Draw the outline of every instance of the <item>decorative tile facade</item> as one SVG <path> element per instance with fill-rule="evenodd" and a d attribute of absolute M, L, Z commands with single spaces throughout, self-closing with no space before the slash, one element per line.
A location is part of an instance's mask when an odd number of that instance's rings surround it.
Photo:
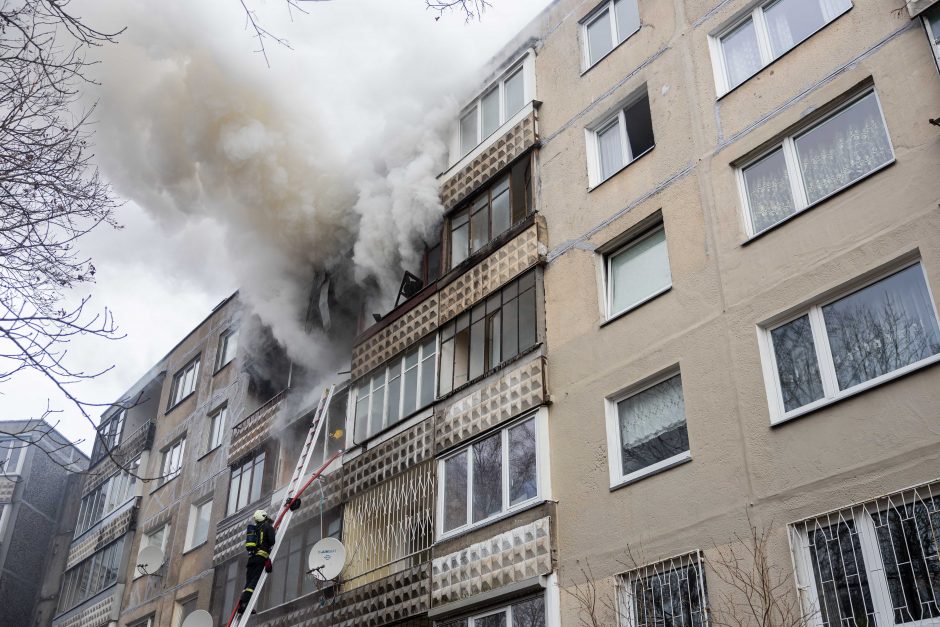
<path fill-rule="evenodd" d="M 550 573 L 553 569 L 550 517 L 544 517 L 529 524 L 518 527 L 453 553 L 434 559 L 432 564 L 431 605 L 435 607 L 461 600 L 513 583 Z"/>
<path fill-rule="evenodd" d="M 112 452 L 111 457 L 105 457 L 90 471 L 85 480 L 82 490 L 83 496 L 90 492 L 100 485 L 119 469 L 118 463 L 125 464 L 132 461 L 143 452 L 152 447 L 156 426 L 154 422 L 148 421 L 131 434 Z"/>
<path fill-rule="evenodd" d="M 241 554 L 244 550 L 244 541 L 247 516 L 231 520 L 222 521 L 217 529 L 213 555 L 213 565 L 217 566 Z M 226 522 L 225 526 L 221 525 Z"/>
<path fill-rule="evenodd" d="M 408 430 L 393 437 L 346 463 L 343 468 L 344 497 L 347 499 L 366 491 L 378 484 L 417 465 L 431 457 L 432 451 L 432 431 L 431 420 L 427 419 Z"/>
<path fill-rule="evenodd" d="M 120 600 L 123 593 L 124 585 L 120 584 L 107 590 L 107 597 L 90 604 L 86 607 L 82 607 L 72 611 L 52 623 L 53 627 L 100 627 L 117 620 L 120 608 Z"/>
<path fill-rule="evenodd" d="M 435 438 L 438 450 L 446 449 L 474 436 L 500 423 L 517 416 L 546 402 L 547 396 L 544 357 L 536 357 L 509 370 L 488 384 L 451 404 L 436 421 Z"/>
<path fill-rule="evenodd" d="M 275 418 L 281 407 L 281 403 L 285 396 L 284 391 L 270 400 L 246 418 L 232 427 L 232 433 L 228 459 L 229 465 L 233 464 L 260 445 L 268 435 Z"/>
<path fill-rule="evenodd" d="M 355 380 L 399 353 L 436 329 L 438 313 L 438 295 L 432 295 L 370 338 L 353 348 L 351 378 Z"/>
<path fill-rule="evenodd" d="M 452 208 L 483 184 L 497 172 L 505 167 L 538 141 L 537 113 L 534 109 L 529 115 L 515 125 L 467 165 L 444 182 L 441 187 L 441 197 L 446 211 Z"/>
<path fill-rule="evenodd" d="M 539 224 L 535 223 L 529 228 L 446 286 L 439 293 L 440 301 L 439 324 L 442 325 L 464 311 L 474 303 L 484 298 L 526 270 L 536 265 L 545 251 L 539 240 Z"/>
<path fill-rule="evenodd" d="M 66 565 L 66 570 L 70 568 L 116 540 L 135 526 L 138 511 L 137 504 L 137 498 L 126 509 L 98 529 L 86 533 L 79 542 L 71 545 Z"/>

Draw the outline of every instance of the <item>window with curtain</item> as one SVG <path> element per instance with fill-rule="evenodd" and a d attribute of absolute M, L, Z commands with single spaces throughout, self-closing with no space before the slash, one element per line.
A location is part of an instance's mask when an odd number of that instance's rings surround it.
<path fill-rule="evenodd" d="M 719 95 L 729 91 L 850 9 L 852 5 L 851 0 L 775 0 L 758 6 L 741 21 L 737 22 L 714 40 L 713 52 L 719 57 L 713 59 L 719 69 Z"/>
<path fill-rule="evenodd" d="M 869 91 L 812 126 L 786 138 L 769 152 L 740 169 L 750 234 L 757 234 L 816 203 L 892 162 L 894 154 L 877 96 L 874 91 Z"/>
<path fill-rule="evenodd" d="M 643 92 L 614 114 L 588 129 L 589 155 L 589 171 L 592 186 L 597 185 L 617 173 L 627 165 L 652 149 L 655 145 L 653 132 L 649 98 L 644 86 Z"/>
<path fill-rule="evenodd" d="M 602 4 L 589 14 L 582 22 L 582 41 L 584 45 L 584 68 L 592 66 L 630 36 L 640 29 L 640 21 L 637 4 L 637 0 L 606 0 Z"/>
<path fill-rule="evenodd" d="M 771 399 L 772 421 L 783 420 L 797 412 L 849 394 L 870 382 L 884 380 L 912 368 L 934 361 L 940 354 L 940 326 L 921 265 L 917 263 L 838 299 L 814 305 L 788 321 L 766 330 L 767 354 L 773 364 L 775 398 Z"/>
<path fill-rule="evenodd" d="M 668 290 L 672 286 L 664 227 L 660 225 L 633 239 L 605 257 L 606 264 L 607 318 L 612 318 L 631 309 Z"/>

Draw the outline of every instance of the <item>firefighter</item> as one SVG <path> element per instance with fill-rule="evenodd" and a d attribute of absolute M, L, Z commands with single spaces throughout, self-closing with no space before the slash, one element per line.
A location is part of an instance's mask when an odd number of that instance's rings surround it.
<path fill-rule="evenodd" d="M 252 595 L 263 570 L 269 573 L 273 570 L 270 558 L 270 552 L 276 541 L 276 532 L 272 521 L 264 510 L 256 510 L 253 515 L 253 522 L 248 525 L 245 546 L 249 555 L 246 567 L 246 583 L 239 601 L 238 613 L 243 613 Z"/>

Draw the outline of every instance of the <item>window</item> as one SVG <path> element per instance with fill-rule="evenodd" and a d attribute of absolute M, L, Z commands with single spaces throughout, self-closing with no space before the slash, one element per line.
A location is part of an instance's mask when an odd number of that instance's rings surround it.
<path fill-rule="evenodd" d="M 115 473 L 81 499 L 75 530 L 75 537 L 83 533 L 131 499 L 137 496 L 137 476 L 141 460 L 137 458 L 129 464 L 128 470 L 122 470 Z"/>
<path fill-rule="evenodd" d="M 21 473 L 26 454 L 26 447 L 30 444 L 26 439 L 14 438 L 0 438 L 0 474 L 7 475 L 14 475 Z"/>
<path fill-rule="evenodd" d="M 241 465 L 232 469 L 231 474 L 228 498 L 227 515 L 232 514 L 261 498 L 265 457 L 265 453 L 261 452 L 253 458 L 248 460 Z"/>
<path fill-rule="evenodd" d="M 726 93 L 744 81 L 850 9 L 852 5 L 851 0 L 777 0 L 757 6 L 744 20 L 736 23 L 719 36 L 712 38 L 712 55 L 719 95 Z"/>
<path fill-rule="evenodd" d="M 917 488 L 905 494 L 888 496 L 883 499 L 791 526 L 791 540 L 796 560 L 800 590 L 805 591 L 804 601 L 811 624 L 820 627 L 832 627 L 844 625 L 869 625 L 873 627 L 892 627 L 896 625 L 936 625 L 940 620 L 940 581 L 937 564 L 940 559 L 940 498 L 936 485 Z"/>
<path fill-rule="evenodd" d="M 622 592 L 621 623 L 624 627 L 707 627 L 709 623 L 707 613 L 708 606 L 702 556 L 697 553 L 675 558 L 650 566 L 634 570 L 619 577 L 619 587 Z"/>
<path fill-rule="evenodd" d="M 237 351 L 238 333 L 238 329 L 228 329 L 220 334 L 219 339 L 216 356 L 215 371 L 219 370 L 234 359 Z"/>
<path fill-rule="evenodd" d="M 227 420 L 227 404 L 223 404 L 208 415 L 210 424 L 209 427 L 209 435 L 207 451 L 211 451 L 222 444 Z"/>
<path fill-rule="evenodd" d="M 591 186 L 595 186 L 606 180 L 654 147 L 654 141 L 649 98 L 644 86 L 643 92 L 618 111 L 587 130 L 588 156 L 590 180 Z"/>
<path fill-rule="evenodd" d="M 584 68 L 591 67 L 640 28 L 640 21 L 637 4 L 637 0 L 606 0 L 582 22 L 582 39 L 584 46 Z"/>
<path fill-rule="evenodd" d="M 481 439 L 440 461 L 438 467 L 439 475 L 443 475 L 440 497 L 439 535 L 448 535 L 485 522 L 504 513 L 518 509 L 535 501 L 539 496 L 539 429 L 536 417 L 531 417 Z"/>
<path fill-rule="evenodd" d="M 672 286 L 664 227 L 659 225 L 606 256 L 606 277 L 607 319 L 612 318 L 633 308 L 668 290 Z"/>
<path fill-rule="evenodd" d="M 845 296 L 813 306 L 782 323 L 766 329 L 762 348 L 767 361 L 772 422 L 778 422 L 937 360 L 940 353 L 940 331 L 935 310 L 921 266 L 917 263 Z"/>
<path fill-rule="evenodd" d="M 612 486 L 629 482 L 691 459 L 680 373 L 672 373 L 649 384 L 608 400 L 607 417 L 608 439 L 611 450 L 609 458 L 611 481 Z"/>
<path fill-rule="evenodd" d="M 295 530 L 292 526 L 290 536 L 283 539 L 284 545 L 279 551 L 278 558 L 274 563 L 273 570 L 263 593 L 262 608 L 268 609 L 291 601 L 318 589 L 318 580 L 312 575 L 307 574 L 307 557 L 315 544 L 324 537 L 339 538 L 342 530 L 342 516 L 340 510 L 325 512 L 323 519 L 317 517 L 303 524 L 303 528 Z"/>
<path fill-rule="evenodd" d="M 153 627 L 153 615 L 152 615 L 145 618 L 141 619 L 129 624 L 128 627 Z"/>
<path fill-rule="evenodd" d="M 923 19 L 932 50 L 938 65 L 938 69 L 940 69 L 940 5 L 935 5 L 925 11 L 923 15 Z"/>
<path fill-rule="evenodd" d="M 529 158 L 523 158 L 512 166 L 509 173 L 474 198 L 469 205 L 453 214 L 447 221 L 447 226 L 450 254 L 449 267 L 454 268 L 474 253 L 521 221 L 529 214 L 531 206 L 531 163 Z"/>
<path fill-rule="evenodd" d="M 8 518 L 11 514 L 12 508 L 12 503 L 0 503 L 0 546 L 2 546 L 5 532 L 7 526 Z"/>
<path fill-rule="evenodd" d="M 204 502 L 191 505 L 188 520 L 185 546 L 184 550 L 187 551 L 204 543 L 207 541 L 211 517 L 213 500 L 209 500 Z"/>
<path fill-rule="evenodd" d="M 176 478 L 180 473 L 183 463 L 183 458 L 185 447 L 185 436 L 162 450 L 162 457 L 161 472 L 158 485 L 162 485 Z"/>
<path fill-rule="evenodd" d="M 753 236 L 818 202 L 893 161 L 894 155 L 877 96 L 870 91 L 816 125 L 798 134 L 785 138 L 783 142 L 753 162 L 739 169 L 749 230 Z"/>
<path fill-rule="evenodd" d="M 149 532 L 142 535 L 138 550 L 138 556 L 143 549 L 151 546 L 160 548 L 164 555 L 164 564 L 168 557 L 166 554 L 168 545 L 170 538 L 170 525 L 167 523 Z M 147 574 L 153 574 L 149 572 L 145 573 L 135 565 L 134 568 L 133 578 L 135 579 Z"/>
<path fill-rule="evenodd" d="M 439 384 L 439 397 L 446 394 L 520 354 L 537 343 L 536 316 L 536 284 L 535 271 L 530 271 L 442 327 L 440 334 L 441 340 L 441 354 Z"/>
<path fill-rule="evenodd" d="M 465 156 L 522 108 L 528 100 L 524 65 L 520 63 L 508 72 L 465 110 L 461 116 L 459 124 L 459 135 L 460 157 Z"/>
<path fill-rule="evenodd" d="M 509 606 L 492 611 L 444 623 L 439 627 L 545 627 L 546 623 L 544 601 L 542 597 L 536 597 L 517 602 Z"/>
<path fill-rule="evenodd" d="M 224 625 L 230 620 L 230 613 L 237 599 L 237 595 L 241 590 L 238 586 L 243 585 L 243 568 L 241 568 L 238 560 L 232 560 L 228 564 L 221 568 L 217 568 L 216 571 L 218 577 L 217 584 L 221 589 L 213 594 L 214 603 L 223 602 L 218 606 L 217 624 Z"/>
<path fill-rule="evenodd" d="M 172 385 L 168 406 L 169 409 L 175 406 L 195 391 L 199 372 L 200 359 L 198 356 L 174 375 Z"/>
<path fill-rule="evenodd" d="M 187 599 L 179 601 L 175 604 L 174 615 L 174 627 L 181 627 L 187 617 L 198 609 L 197 606 L 198 597 L 195 595 Z"/>
<path fill-rule="evenodd" d="M 355 432 L 357 442 L 362 442 L 433 402 L 434 398 L 434 378 L 436 362 L 437 338 L 433 335 L 427 337 L 418 345 L 362 379 L 356 389 Z"/>
<path fill-rule="evenodd" d="M 62 613 L 116 583 L 122 562 L 125 535 L 120 539 L 95 553 L 64 573 L 57 612 Z"/>
<path fill-rule="evenodd" d="M 104 420 L 103 420 L 98 429 L 99 436 L 94 445 L 93 463 L 98 461 L 120 444 L 122 436 L 126 413 L 125 409 L 121 408 Z"/>

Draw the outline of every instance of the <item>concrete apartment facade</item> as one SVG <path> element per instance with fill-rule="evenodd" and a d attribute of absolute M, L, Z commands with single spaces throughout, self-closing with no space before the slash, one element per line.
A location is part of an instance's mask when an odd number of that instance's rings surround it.
<path fill-rule="evenodd" d="M 940 415 L 940 330 L 935 293 L 940 282 L 940 129 L 930 120 L 940 115 L 940 3 L 848 0 L 556 0 L 504 49 L 456 122 L 449 161 L 439 180 L 444 213 L 441 243 L 430 247 L 405 301 L 357 336 L 314 453 L 313 467 L 343 451 L 306 495 L 281 545 L 251 627 L 397 625 L 456 627 L 602 625 L 692 627 L 708 623 L 794 626 L 935 624 L 940 617 Z M 274 384 L 252 389 L 245 367 L 213 369 L 222 333 L 238 328 L 235 303 L 225 303 L 161 362 L 150 441 L 140 463 L 153 477 L 174 475 L 136 491 L 124 565 L 106 619 L 90 619 L 95 596 L 57 619 L 57 625 L 177 626 L 189 611 L 206 608 L 224 626 L 244 583 L 244 527 L 257 507 L 278 510 L 312 417 L 318 391 Z M 309 549 L 326 535 L 341 538 L 349 555 L 338 579 L 323 583 L 305 572 Z M 133 576 L 140 548 L 157 542 L 168 556 L 157 575 Z M 222 405 L 230 409 L 221 432 L 211 418 Z M 178 380 L 193 387 L 180 397 Z"/>
<path fill-rule="evenodd" d="M 80 472 L 87 468 L 88 458 L 46 421 L 27 420 L 23 421 L 0 421 L 0 605 L 3 625 L 49 626 L 64 563 L 63 522 L 73 518 L 79 500 L 74 496 Z"/>

